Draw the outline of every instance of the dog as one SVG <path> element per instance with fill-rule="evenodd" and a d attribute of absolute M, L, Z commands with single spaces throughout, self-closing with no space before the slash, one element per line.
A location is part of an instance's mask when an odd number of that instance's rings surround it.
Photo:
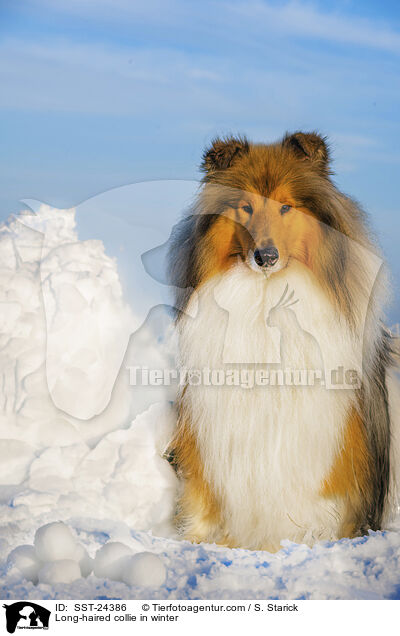
<path fill-rule="evenodd" d="M 365 212 L 333 184 L 328 141 L 317 133 L 296 132 L 273 144 L 251 143 L 244 137 L 217 138 L 204 153 L 201 167 L 205 175 L 196 201 L 174 229 L 169 257 L 169 282 L 174 286 L 180 369 L 225 371 L 225 382 L 184 382 L 177 399 L 177 428 L 168 450 L 182 482 L 175 523 L 184 539 L 256 550 L 278 551 L 284 539 L 311 545 L 317 541 L 350 538 L 381 529 L 393 509 L 396 489 L 394 443 L 397 439 L 394 422 L 392 339 L 382 320 L 389 292 L 383 261 L 369 229 Z M 243 386 L 231 379 L 251 370 L 264 379 L 263 385 Z M 348 385 L 332 381 L 338 374 L 350 380 Z M 305 373 L 306 382 L 299 382 L 299 373 Z"/>

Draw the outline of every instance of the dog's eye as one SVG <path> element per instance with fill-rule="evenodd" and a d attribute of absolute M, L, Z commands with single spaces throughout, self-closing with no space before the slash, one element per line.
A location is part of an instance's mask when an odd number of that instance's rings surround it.
<path fill-rule="evenodd" d="M 291 207 L 291 206 L 286 204 L 281 206 L 280 211 L 281 215 L 283 215 L 290 211 Z"/>
<path fill-rule="evenodd" d="M 246 204 L 241 206 L 244 211 L 248 214 L 251 215 L 253 213 L 253 209 L 251 205 L 250 204 Z"/>

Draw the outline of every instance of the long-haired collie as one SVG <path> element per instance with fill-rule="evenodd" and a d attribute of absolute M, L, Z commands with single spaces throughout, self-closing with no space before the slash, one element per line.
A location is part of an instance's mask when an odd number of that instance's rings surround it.
<path fill-rule="evenodd" d="M 249 143 L 245 138 L 216 139 L 203 156 L 204 177 L 200 193 L 190 211 L 175 228 L 170 253 L 170 279 L 176 290 L 177 326 L 179 337 L 179 367 L 187 373 L 177 401 L 178 425 L 169 449 L 183 483 L 175 519 L 185 539 L 251 549 L 278 550 L 283 539 L 307 543 L 357 536 L 382 527 L 394 495 L 393 408 L 390 395 L 391 337 L 381 321 L 387 291 L 380 256 L 367 228 L 365 216 L 356 203 L 337 189 L 330 177 L 328 146 L 316 133 L 294 133 L 271 145 Z"/>

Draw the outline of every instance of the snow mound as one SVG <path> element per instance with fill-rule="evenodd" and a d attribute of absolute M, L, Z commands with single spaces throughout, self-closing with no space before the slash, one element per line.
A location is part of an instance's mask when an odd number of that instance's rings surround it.
<path fill-rule="evenodd" d="M 17 544 L 12 529 L 17 524 L 27 544 L 38 525 L 47 520 L 36 532 L 33 545 L 21 545 L 9 553 L 8 567 L 33 582 L 66 582 L 91 573 L 92 563 L 85 547 L 77 543 L 71 531 L 62 521 L 80 515 L 98 520 L 111 519 L 127 523 L 141 530 L 173 534 L 171 519 L 176 495 L 177 477 L 162 455 L 174 427 L 172 408 L 166 400 L 151 405 L 151 394 L 145 402 L 129 385 L 129 375 L 122 362 L 124 354 L 129 365 L 132 311 L 124 302 L 115 262 L 106 255 L 100 241 L 79 241 L 75 232 L 75 210 L 55 210 L 42 206 L 36 215 L 26 213 L 0 226 L 0 364 L 3 389 L 0 400 L 0 500 L 6 525 L 3 534 L 4 545 Z M 143 328 L 132 355 L 142 346 L 141 361 L 162 361 L 162 347 L 149 329 Z"/>
<path fill-rule="evenodd" d="M 100 241 L 78 241 L 75 230 L 74 210 L 52 210 L 44 205 L 36 215 L 23 215 L 0 227 L 0 304 L 4 309 L 2 316 L 0 363 L 3 389 L 0 401 L 0 487 L 10 486 L 7 492 L 7 502 L 19 519 L 32 517 L 54 508 L 54 518 L 66 518 L 73 513 L 124 520 L 142 530 L 169 527 L 177 481 L 174 472 L 161 456 L 173 428 L 173 417 L 169 403 L 154 404 L 146 413 L 147 404 L 135 405 L 137 395 L 129 385 L 129 375 L 125 368 L 116 369 L 115 359 L 108 351 L 118 344 L 125 346 L 131 310 L 123 301 L 115 262 L 108 258 Z M 150 358 L 161 348 L 146 330 L 141 337 Z M 94 403 L 101 412 L 86 421 L 87 414 L 92 412 Z M 113 387 L 112 394 L 105 407 L 104 396 L 109 394 L 109 387 Z M 145 411 L 132 422 L 132 414 Z M 78 292 L 86 302 L 76 300 Z M 58 375 L 48 370 L 59 368 Z M 91 387 L 85 381 L 91 377 Z"/>

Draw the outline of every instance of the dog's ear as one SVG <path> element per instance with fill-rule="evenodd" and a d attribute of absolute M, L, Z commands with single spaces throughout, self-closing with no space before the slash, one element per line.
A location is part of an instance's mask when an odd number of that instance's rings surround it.
<path fill-rule="evenodd" d="M 291 149 L 299 159 L 310 161 L 323 171 L 328 172 L 329 154 L 329 150 L 326 138 L 321 136 L 314 132 L 309 133 L 297 132 L 295 133 L 286 135 L 283 140 L 282 145 Z"/>
<path fill-rule="evenodd" d="M 202 162 L 200 167 L 206 174 L 229 168 L 236 159 L 249 151 L 249 144 L 246 138 L 242 137 L 227 137 L 225 138 L 217 138 L 213 140 L 211 147 L 204 152 Z"/>

